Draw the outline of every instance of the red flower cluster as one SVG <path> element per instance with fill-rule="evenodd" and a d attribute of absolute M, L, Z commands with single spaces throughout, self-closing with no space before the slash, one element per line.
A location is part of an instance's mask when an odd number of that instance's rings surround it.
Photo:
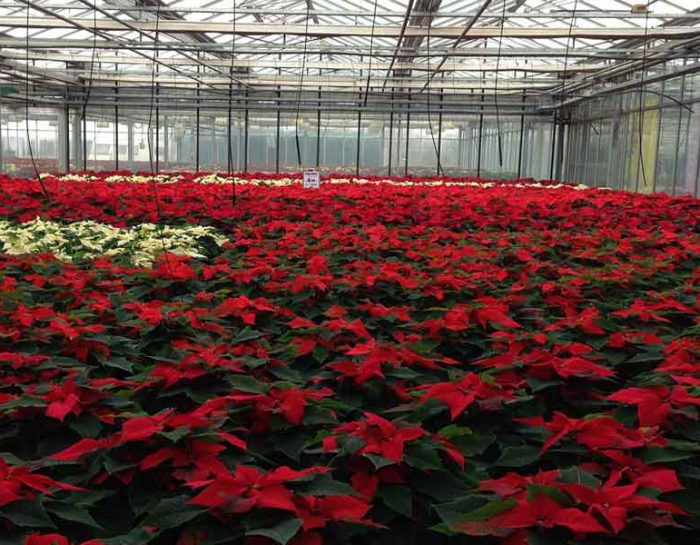
<path fill-rule="evenodd" d="M 455 544 L 497 545 L 548 544 L 692 543 L 700 540 L 700 201 L 572 188 L 450 185 L 330 184 L 314 190 L 246 184 L 239 187 L 197 184 L 189 174 L 174 184 L 46 179 L 51 199 L 45 200 L 37 182 L 0 178 L 0 217 L 22 223 L 39 216 L 67 221 L 90 219 L 116 225 L 196 223 L 218 227 L 231 241 L 199 261 L 167 254 L 151 269 L 136 268 L 117 258 L 63 263 L 48 255 L 0 255 L 0 514 L 3 541 L 25 545 L 197 545 L 235 543 L 248 545 Z"/>

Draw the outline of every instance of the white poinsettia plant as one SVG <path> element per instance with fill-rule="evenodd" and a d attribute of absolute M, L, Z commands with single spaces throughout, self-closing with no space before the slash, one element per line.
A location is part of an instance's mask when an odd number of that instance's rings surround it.
<path fill-rule="evenodd" d="M 532 182 L 523 183 L 515 182 L 454 180 L 449 178 L 423 181 L 392 179 L 371 179 L 359 177 L 329 177 L 322 180 L 322 184 L 367 184 L 405 186 L 443 186 L 480 187 L 485 188 L 505 186 L 516 188 L 535 188 L 552 190 L 566 188 L 580 190 L 592 189 L 587 185 L 551 184 Z M 70 182 L 79 181 L 87 182 L 101 180 L 111 183 L 119 182 L 140 183 L 175 183 L 185 180 L 183 176 L 175 174 L 139 175 L 114 175 L 102 178 L 87 174 L 68 174 L 59 177 L 57 180 Z M 271 178 L 262 177 L 258 178 L 239 177 L 213 173 L 199 176 L 192 181 L 202 184 L 231 184 L 273 186 L 287 186 L 301 183 L 301 179 L 297 177 Z"/>
<path fill-rule="evenodd" d="M 213 227 L 192 225 L 178 226 L 163 226 L 147 223 L 127 228 L 120 228 L 92 221 L 83 221 L 65 224 L 38 218 L 26 223 L 17 223 L 0 220 L 0 252 L 15 255 L 33 253 L 52 253 L 59 259 L 66 261 L 121 256 L 127 258 L 134 266 L 148 266 L 161 254 L 166 251 L 178 255 L 200 258 L 204 257 L 204 237 L 221 247 L 228 239 Z"/>

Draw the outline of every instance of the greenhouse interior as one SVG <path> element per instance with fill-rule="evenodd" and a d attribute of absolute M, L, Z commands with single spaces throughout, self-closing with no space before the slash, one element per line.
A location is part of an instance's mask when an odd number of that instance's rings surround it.
<path fill-rule="evenodd" d="M 700 543 L 700 0 L 0 0 L 0 545 L 691 545 Z"/>
<path fill-rule="evenodd" d="M 657 0 L 646 5 L 611 0 L 544 2 L 391 1 L 327 2 L 192 2 L 131 1 L 70 2 L 39 0 L 35 2 L 11 1 L 0 4 L 2 67 L 0 170 L 20 175 L 32 171 L 29 142 L 39 171 L 98 170 L 163 170 L 288 172 L 311 166 L 321 171 L 393 176 L 408 174 L 568 180 L 635 191 L 697 195 L 700 116 L 693 108 L 700 96 L 698 52 L 700 9 L 694 0 Z"/>

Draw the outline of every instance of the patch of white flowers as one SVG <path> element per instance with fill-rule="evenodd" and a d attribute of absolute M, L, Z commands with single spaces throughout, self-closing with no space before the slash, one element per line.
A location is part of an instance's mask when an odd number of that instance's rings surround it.
<path fill-rule="evenodd" d="M 28 223 L 17 223 L 0 220 L 0 252 L 15 255 L 33 253 L 51 253 L 61 260 L 70 261 L 108 256 L 125 256 L 134 266 L 147 266 L 153 263 L 157 256 L 165 251 L 178 255 L 200 258 L 205 257 L 202 253 L 203 247 L 202 237 L 207 237 L 221 247 L 228 239 L 213 227 L 192 225 L 182 226 L 159 226 L 147 223 L 128 228 L 119 228 L 93 221 L 84 221 L 65 224 L 60 222 L 46 221 L 38 218 Z"/>
<path fill-rule="evenodd" d="M 160 174 L 158 175 L 115 175 L 104 178 L 104 181 L 111 183 L 120 182 L 143 183 L 148 183 L 152 182 L 161 183 L 178 183 L 182 178 L 177 175 L 170 175 Z"/>
<path fill-rule="evenodd" d="M 590 187 L 582 184 L 573 186 L 566 184 L 516 183 L 504 183 L 496 181 L 491 182 L 487 181 L 481 182 L 471 181 L 433 180 L 417 182 L 408 180 L 404 181 L 388 179 L 372 180 L 366 178 L 346 177 L 321 179 L 323 184 L 369 184 L 403 186 L 421 185 L 426 186 L 439 186 L 476 187 L 484 188 L 497 187 L 556 189 L 569 188 L 577 190 L 591 189 Z M 276 179 L 268 178 L 260 178 L 254 179 L 214 174 L 209 174 L 194 178 L 194 182 L 204 184 L 231 184 L 273 186 L 287 186 L 301 183 L 300 178 L 288 177 Z M 143 183 L 155 182 L 160 183 L 176 183 L 186 179 L 182 176 L 175 174 L 160 174 L 151 176 L 131 175 L 116 175 L 105 178 L 106 183 L 120 182 Z M 101 179 L 91 175 L 79 175 L 69 174 L 58 178 L 61 181 L 83 181 L 87 182 Z"/>

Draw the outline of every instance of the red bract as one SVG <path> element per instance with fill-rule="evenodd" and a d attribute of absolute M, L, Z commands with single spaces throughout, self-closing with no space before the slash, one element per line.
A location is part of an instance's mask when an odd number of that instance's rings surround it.
<path fill-rule="evenodd" d="M 541 451 L 543 453 L 568 435 L 573 434 L 578 442 L 592 449 L 604 449 L 608 448 L 627 449 L 643 446 L 661 441 L 653 430 L 648 432 L 640 430 L 627 428 L 611 417 L 603 416 L 596 416 L 586 419 L 572 419 L 561 413 L 555 412 L 551 421 L 546 422 L 540 418 L 520 420 L 525 424 L 544 426 L 551 434 L 543 444 Z"/>
<path fill-rule="evenodd" d="M 275 308 L 269 304 L 264 298 L 260 298 L 252 300 L 245 296 L 240 296 L 233 298 L 228 298 L 221 302 L 218 306 L 213 309 L 214 314 L 220 317 L 225 317 L 236 316 L 242 319 L 243 322 L 250 325 L 254 325 L 257 312 L 274 312 Z"/>
<path fill-rule="evenodd" d="M 655 500 L 637 493 L 637 484 L 618 486 L 613 481 L 609 481 L 597 489 L 593 489 L 577 484 L 565 484 L 560 487 L 579 503 L 585 505 L 589 514 L 595 515 L 604 520 L 609 527 L 614 533 L 618 533 L 625 528 L 628 518 L 641 511 L 651 512 L 658 511 L 669 513 L 684 514 L 682 510 L 671 504 Z"/>
<path fill-rule="evenodd" d="M 71 545 L 71 543 L 67 537 L 63 535 L 54 533 L 49 534 L 31 533 L 24 540 L 23 545 Z M 81 542 L 80 545 L 104 545 L 103 541 L 96 539 L 93 539 Z"/>
<path fill-rule="evenodd" d="M 606 533 L 606 529 L 591 515 L 575 508 L 565 508 L 555 501 L 544 494 L 537 494 L 534 498 L 519 500 L 515 507 L 489 521 L 489 523 L 497 528 L 513 529 L 528 528 L 552 528 L 556 526 L 564 527 L 576 533 L 584 534 L 597 533 Z"/>
<path fill-rule="evenodd" d="M 510 472 L 504 476 L 497 479 L 485 480 L 481 482 L 479 488 L 485 490 L 493 492 L 502 497 L 509 497 L 517 494 L 519 495 L 525 493 L 528 485 L 535 484 L 548 486 L 556 483 L 560 476 L 560 472 L 557 470 L 540 472 L 532 476 L 523 476 L 513 472 Z"/>
<path fill-rule="evenodd" d="M 264 431 L 268 425 L 270 417 L 275 413 L 279 413 L 289 422 L 296 425 L 301 425 L 307 403 L 312 400 L 319 400 L 332 395 L 332 390 L 325 388 L 317 391 L 294 388 L 281 389 L 273 388 L 266 395 L 256 394 L 234 393 L 225 398 L 232 403 L 242 405 L 254 405 L 256 416 L 253 431 Z"/>
<path fill-rule="evenodd" d="M 64 536 L 57 534 L 42 534 L 35 533 L 28 535 L 24 542 L 24 545 L 70 545 L 68 539 Z"/>
<path fill-rule="evenodd" d="M 470 406 L 474 401 L 478 400 L 484 404 L 493 406 L 503 400 L 513 396 L 512 395 L 482 381 L 478 375 L 471 373 L 455 383 L 442 383 L 431 385 L 421 398 L 421 403 L 431 399 L 437 399 L 449 407 L 452 420 L 456 418 Z"/>
<path fill-rule="evenodd" d="M 611 476 L 618 478 L 626 476 L 633 482 L 642 488 L 656 488 L 664 492 L 671 492 L 683 489 L 675 470 L 668 468 L 648 465 L 638 459 L 619 451 L 613 450 L 600 452 L 617 464 L 617 468 L 612 468 Z"/>
<path fill-rule="evenodd" d="M 233 513 L 245 513 L 256 507 L 296 512 L 297 508 L 294 502 L 293 493 L 283 485 L 288 482 L 297 480 L 313 474 L 326 472 L 326 468 L 311 468 L 301 471 L 294 471 L 287 467 L 281 467 L 267 473 L 261 471 L 257 468 L 239 465 L 233 473 L 218 474 L 215 481 L 201 482 L 189 482 L 190 486 L 196 487 L 206 487 L 191 500 L 192 504 L 205 507 L 221 509 Z"/>
<path fill-rule="evenodd" d="M 659 387 L 629 388 L 616 392 L 608 397 L 609 400 L 627 404 L 637 405 L 639 424 L 644 427 L 658 426 L 663 424 L 667 419 L 671 409 L 682 409 L 686 407 L 700 406 L 700 396 L 691 396 L 683 386 L 676 386 L 672 387 Z"/>
<path fill-rule="evenodd" d="M 332 435 L 324 439 L 323 444 L 325 450 L 330 452 L 338 449 L 338 437 L 345 436 L 357 437 L 362 440 L 364 444 L 359 451 L 360 454 L 377 454 L 397 463 L 403 461 L 404 445 L 425 436 L 426 432 L 418 426 L 413 426 L 394 423 L 372 413 L 365 413 L 365 420 L 345 424 L 334 429 Z"/>
<path fill-rule="evenodd" d="M 50 495 L 53 490 L 80 490 L 79 487 L 58 482 L 44 475 L 33 473 L 31 469 L 23 466 L 11 466 L 6 463 L 4 459 L 0 458 L 0 507 L 24 498 L 32 498 L 40 493 Z"/>
<path fill-rule="evenodd" d="M 51 459 L 61 461 L 73 461 L 78 459 L 85 455 L 100 449 L 107 448 L 115 444 L 114 439 L 98 439 L 86 438 L 78 441 L 69 447 L 61 451 L 50 456 Z"/>
<path fill-rule="evenodd" d="M 295 499 L 296 507 L 296 514 L 303 522 L 303 529 L 307 531 L 324 527 L 329 521 L 342 522 L 349 522 L 359 524 L 372 524 L 364 519 L 371 506 L 366 500 L 348 495 L 333 495 L 322 497 L 299 497 Z"/>

